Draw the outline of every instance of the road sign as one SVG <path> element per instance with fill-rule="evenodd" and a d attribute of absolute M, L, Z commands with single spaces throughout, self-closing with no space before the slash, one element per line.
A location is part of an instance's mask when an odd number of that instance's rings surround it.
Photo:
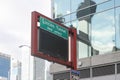
<path fill-rule="evenodd" d="M 76 40 L 76 29 L 74 28 L 69 28 L 65 26 L 62 24 L 58 23 L 55 21 L 35 11 L 33 12 L 32 13 L 32 31 L 31 35 L 32 33 L 31 40 L 31 54 L 34 56 L 45 59 L 49 61 L 55 62 L 60 64 L 64 65 L 73 69 L 76 69 Z M 69 56 L 72 59 L 70 60 L 69 61 Z M 71 48 L 68 47 L 71 46 Z M 39 23 L 40 25 L 37 24 Z"/>
<path fill-rule="evenodd" d="M 70 80 L 80 80 L 80 71 L 75 70 L 71 70 L 70 73 Z"/>
<path fill-rule="evenodd" d="M 68 40 L 68 29 L 65 28 L 47 19 L 43 17 L 41 17 L 39 18 L 40 24 L 40 28 L 45 29 L 43 30 L 49 31 L 49 32 L 61 37 Z"/>

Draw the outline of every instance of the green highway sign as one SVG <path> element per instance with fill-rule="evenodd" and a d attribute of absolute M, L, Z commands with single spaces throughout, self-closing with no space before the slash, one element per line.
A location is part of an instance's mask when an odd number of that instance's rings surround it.
<path fill-rule="evenodd" d="M 40 16 L 39 20 L 40 24 L 40 28 L 45 30 L 53 34 L 68 40 L 68 30 L 65 28 L 59 25 L 54 22 L 51 21 L 46 18 Z"/>

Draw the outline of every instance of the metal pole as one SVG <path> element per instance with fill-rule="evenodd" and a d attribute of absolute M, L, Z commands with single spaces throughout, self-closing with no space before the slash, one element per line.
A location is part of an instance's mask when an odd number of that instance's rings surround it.
<path fill-rule="evenodd" d="M 29 51 L 29 56 L 28 69 L 28 80 L 30 80 L 30 49 Z M 19 48 L 25 47 L 29 47 L 27 48 L 31 49 L 31 47 L 27 45 L 20 45 Z"/>
<path fill-rule="evenodd" d="M 76 29 L 75 28 L 71 28 L 71 56 L 72 68 L 75 70 L 77 70 L 77 55 L 76 46 L 77 36 Z"/>
<path fill-rule="evenodd" d="M 118 27 L 119 27 L 119 32 L 118 31 L 119 39 L 118 40 L 120 40 L 120 14 L 119 14 L 119 22 L 118 23 L 119 26 Z M 120 49 L 120 46 L 119 46 L 119 49 Z M 120 45 L 120 44 L 119 45 Z"/>
<path fill-rule="evenodd" d="M 117 33 L 117 30 L 116 29 L 117 27 L 116 27 L 116 7 L 115 7 L 115 0 L 114 0 L 114 28 L 115 28 L 115 48 L 117 47 L 117 41 L 116 40 L 117 40 L 116 37 L 118 36 L 116 34 Z M 116 50 L 116 49 L 115 49 Z"/>

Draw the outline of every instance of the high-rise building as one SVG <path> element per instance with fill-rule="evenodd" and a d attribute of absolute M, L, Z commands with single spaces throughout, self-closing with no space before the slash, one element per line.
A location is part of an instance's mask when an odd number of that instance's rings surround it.
<path fill-rule="evenodd" d="M 52 1 L 53 8 L 52 6 L 53 16 L 54 20 L 55 20 L 69 27 L 72 25 L 73 28 L 74 26 L 77 30 L 77 68 L 79 72 L 80 70 L 80 80 L 119 80 L 120 78 L 120 1 L 118 0 L 52 0 L 53 2 Z M 69 70 L 71 69 L 66 68 L 66 67 L 59 64 L 52 64 L 51 67 L 51 73 L 53 73 L 53 80 L 68 80 L 70 79 L 69 74 Z"/>
<path fill-rule="evenodd" d="M 12 57 L 11 58 L 11 62 L 10 75 L 10 80 L 21 80 L 21 62 L 16 59 Z"/>
<path fill-rule="evenodd" d="M 9 80 L 10 70 L 10 55 L 5 54 L 0 52 L 0 80 Z"/>
<path fill-rule="evenodd" d="M 22 54 L 21 65 L 21 80 L 51 80 L 52 76 L 51 78 L 49 74 L 48 76 L 49 72 L 48 74 L 48 69 L 46 67 L 50 66 L 46 64 L 45 65 L 46 61 L 40 58 L 35 57 L 31 56 L 30 49 L 30 47 L 26 45 L 21 45 L 23 46 L 20 46 L 22 50 Z M 49 79 L 46 77 L 49 76 Z"/>
<path fill-rule="evenodd" d="M 35 57 L 34 56 L 34 60 L 33 64 L 34 68 L 33 67 L 34 73 L 34 79 L 32 80 L 45 80 L 45 60 Z"/>
<path fill-rule="evenodd" d="M 4 77 L 0 77 L 0 80 L 6 80 L 8 79 Z"/>

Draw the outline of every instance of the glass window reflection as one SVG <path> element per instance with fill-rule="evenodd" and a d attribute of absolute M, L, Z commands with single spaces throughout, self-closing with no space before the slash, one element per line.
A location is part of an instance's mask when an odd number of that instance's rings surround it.
<path fill-rule="evenodd" d="M 120 8 L 117 8 L 116 11 L 116 17 L 114 18 L 116 18 L 115 22 L 116 26 L 116 47 L 119 51 L 120 49 Z"/>
<path fill-rule="evenodd" d="M 62 16 L 66 14 L 69 14 L 70 12 L 70 0 L 54 0 L 54 9 L 53 7 L 54 11 L 53 18 L 56 18 Z"/>
<path fill-rule="evenodd" d="M 91 29 L 92 33 L 92 41 L 91 39 L 92 43 L 93 48 L 94 48 L 100 51 L 100 54 L 104 54 L 103 53 L 112 51 L 114 46 L 115 46 L 114 39 L 115 41 L 115 32 L 114 17 L 114 10 L 109 10 L 111 11 L 107 11 L 99 14 L 94 15 L 93 19 L 92 20 L 92 31 Z"/>
<path fill-rule="evenodd" d="M 78 41 L 78 52 L 79 58 L 82 58 L 91 56 L 101 54 L 111 53 L 114 51 L 120 50 L 120 15 L 120 1 L 118 0 L 56 0 L 54 1 L 58 4 L 56 5 L 61 7 L 58 7 L 62 9 L 59 10 L 56 6 L 57 10 L 55 9 L 57 16 L 55 17 L 58 17 L 58 13 L 62 13 L 63 17 L 65 20 L 63 24 L 67 25 L 68 26 L 72 25 L 77 29 L 77 33 L 79 36 L 80 32 L 79 31 L 83 32 L 84 34 L 88 35 L 88 38 L 90 42 L 90 45 L 87 44 L 79 40 Z M 67 6 L 67 7 L 64 6 L 68 5 Z M 93 6 L 94 8 L 94 9 L 92 8 Z M 93 5 L 92 3 L 93 1 Z M 69 4 L 66 4 L 67 3 Z M 60 11 L 57 11 L 58 10 Z"/>

